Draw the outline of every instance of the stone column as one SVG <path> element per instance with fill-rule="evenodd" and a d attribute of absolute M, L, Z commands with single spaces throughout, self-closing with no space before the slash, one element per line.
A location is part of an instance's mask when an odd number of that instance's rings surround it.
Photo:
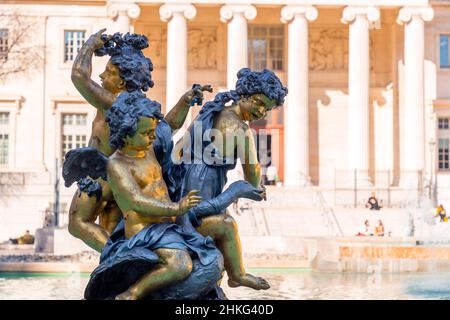
<path fill-rule="evenodd" d="M 401 116 L 403 120 L 403 127 L 401 128 L 403 139 L 401 143 L 400 166 L 401 164 L 400 177 L 400 185 L 405 187 L 416 188 L 418 183 L 419 172 L 424 170 L 425 154 L 424 97 L 424 21 L 432 21 L 434 14 L 432 7 L 402 7 L 399 12 L 397 23 L 404 25 L 404 81 L 402 94 L 404 103 Z"/>
<path fill-rule="evenodd" d="M 369 29 L 370 23 L 375 23 L 380 17 L 379 9 L 374 7 L 355 7 L 349 6 L 344 9 L 341 22 L 349 24 L 348 87 L 349 94 L 348 103 L 348 147 L 347 151 L 348 157 L 348 169 L 352 178 L 356 169 L 357 175 L 357 186 L 369 186 L 372 184 L 369 176 L 369 132 L 369 105 L 370 87 L 369 83 L 370 77 L 369 36 Z"/>
<path fill-rule="evenodd" d="M 227 31 L 227 85 L 228 89 L 234 89 L 235 84 L 237 79 L 236 75 L 239 70 L 244 67 L 248 67 L 248 39 L 247 20 L 252 20 L 257 16 L 257 11 L 255 7 L 251 5 L 223 5 L 220 10 L 220 20 L 225 23 L 228 22 Z"/>
<path fill-rule="evenodd" d="M 309 169 L 309 105 L 308 100 L 309 90 L 308 43 L 308 21 L 313 21 L 317 19 L 318 13 L 317 9 L 312 6 L 284 6 L 281 11 L 281 21 L 288 24 L 288 83 L 289 93 L 287 97 L 287 104 L 283 107 L 285 116 L 284 137 L 285 150 L 284 161 L 285 178 L 283 183 L 287 186 L 305 186 L 310 184 Z"/>
<path fill-rule="evenodd" d="M 167 30 L 167 43 L 166 90 L 166 113 L 177 103 L 180 98 L 187 90 L 187 19 L 193 19 L 196 15 L 196 8 L 190 4 L 165 4 L 161 6 L 159 11 L 161 20 L 168 23 Z M 190 116 L 188 116 L 185 123 L 190 123 Z"/>
<path fill-rule="evenodd" d="M 118 1 L 109 1 L 107 4 L 107 16 L 114 20 L 113 27 L 114 30 L 109 30 L 107 34 L 112 34 L 116 32 L 126 33 L 131 31 L 131 19 L 136 19 L 140 14 L 140 7 L 136 4 L 132 2 Z"/>

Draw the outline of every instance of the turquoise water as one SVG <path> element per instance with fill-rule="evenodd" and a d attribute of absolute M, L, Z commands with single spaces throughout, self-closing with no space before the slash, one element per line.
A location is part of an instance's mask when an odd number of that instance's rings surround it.
<path fill-rule="evenodd" d="M 417 273 L 379 274 L 331 273 L 315 272 L 309 269 L 249 269 L 248 272 L 264 277 L 270 282 L 271 288 L 266 291 L 256 291 L 246 288 L 229 288 L 226 284 L 226 277 L 223 282 L 223 287 L 229 299 L 382 299 L 450 299 L 450 273 Z M 89 275 L 80 273 L 50 274 L 0 273 L 0 299 L 40 299 L 47 300 L 60 299 L 77 300 L 82 299 L 84 289 L 89 279 Z"/>

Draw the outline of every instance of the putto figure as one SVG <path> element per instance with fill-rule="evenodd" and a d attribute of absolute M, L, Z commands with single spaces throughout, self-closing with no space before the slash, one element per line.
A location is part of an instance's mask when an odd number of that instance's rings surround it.
<path fill-rule="evenodd" d="M 101 263 L 92 275 L 85 293 L 87 299 L 116 298 L 120 299 L 169 298 L 193 299 L 198 298 L 226 298 L 217 284 L 222 274 L 222 257 L 210 238 L 204 238 L 192 228 L 174 224 L 173 220 L 193 207 L 188 213 L 189 218 L 198 219 L 219 213 L 240 197 L 262 201 L 263 191 L 243 181 L 233 184 L 216 198 L 201 202 L 195 191 L 180 200 L 179 189 L 181 168 L 173 165 L 170 158 L 173 145 L 171 138 L 173 130 L 182 126 L 190 105 L 203 103 L 202 91 L 211 91 L 210 86 L 195 85 L 182 98 L 172 111 L 163 120 L 159 104 L 146 98 L 141 90 L 146 90 L 153 85 L 151 78 L 152 62 L 143 56 L 141 50 L 148 45 L 145 37 L 134 35 L 101 36 L 102 30 L 87 41 L 87 49 L 92 57 L 92 47 L 97 47 L 97 55 L 110 54 L 111 58 L 105 71 L 101 76 L 103 89 L 89 79 L 87 83 L 77 83 L 76 67 L 73 73 L 74 82 L 82 93 L 97 106 L 102 101 L 97 121 L 93 125 L 103 122 L 110 123 L 98 127 L 99 134 L 93 134 L 90 145 L 94 147 L 73 150 L 66 155 L 63 172 L 67 187 L 77 180 L 80 189 L 73 199 L 71 214 L 72 230 L 80 230 L 80 238 L 93 247 L 102 252 Z M 109 222 L 97 225 L 93 222 L 100 211 L 100 218 Z M 111 102 L 109 93 L 114 93 L 115 99 Z M 115 208 L 113 216 L 109 216 L 112 211 L 104 208 Z M 74 221 L 83 223 L 75 224 L 79 229 L 73 227 Z M 87 72 L 90 79 L 90 63 Z M 105 241 L 114 228 L 114 233 Z M 91 47 L 91 41 L 98 44 Z M 137 60 L 133 64 L 128 59 Z M 109 141 L 106 148 L 105 137 Z M 107 99 L 101 99 L 102 93 Z"/>
<path fill-rule="evenodd" d="M 185 172 L 180 193 L 185 196 L 192 190 L 199 190 L 199 195 L 206 199 L 214 198 L 221 193 L 227 181 L 227 172 L 235 167 L 238 157 L 242 165 L 245 179 L 255 187 L 260 187 L 261 181 L 261 174 L 257 156 L 257 151 L 252 133 L 247 122 L 263 119 L 270 110 L 283 104 L 287 91 L 279 79 L 272 71 L 266 70 L 255 72 L 243 67 L 237 74 L 236 90 L 217 94 L 213 101 L 206 103 L 188 130 L 190 141 L 182 140 L 176 148 L 182 150 L 181 160 L 184 165 Z M 213 237 L 224 256 L 225 266 L 229 279 L 228 283 L 230 287 L 245 286 L 258 290 L 270 287 L 265 279 L 246 273 L 242 261 L 241 245 L 236 223 L 232 217 L 225 210 L 219 214 L 206 217 L 200 221 L 193 219 L 189 220 L 202 235 Z M 201 148 L 196 147 L 199 134 L 203 138 Z M 181 223 L 188 223 L 186 219 Z"/>
<path fill-rule="evenodd" d="M 222 275 L 223 265 L 221 254 L 215 247 L 212 238 L 202 236 L 194 230 L 182 227 L 175 223 L 175 218 L 189 212 L 196 217 L 216 214 L 227 207 L 239 197 L 261 200 L 262 191 L 241 180 L 233 184 L 217 198 L 202 202 L 196 191 L 192 190 L 178 202 L 172 202 L 162 174 L 163 170 L 158 162 L 153 144 L 157 136 L 157 125 L 168 126 L 164 123 L 158 124 L 162 118 L 159 103 L 149 100 L 139 91 L 121 93 L 106 114 L 106 120 L 110 128 L 109 144 L 117 150 L 108 158 L 100 152 L 92 148 L 83 148 L 71 150 L 67 155 L 64 165 L 64 178 L 68 184 L 88 176 L 107 180 L 118 206 L 123 214 L 123 218 L 111 236 L 102 252 L 100 264 L 94 271 L 85 292 L 85 299 L 142 299 L 146 298 L 181 299 L 214 298 L 224 297 L 216 285 Z M 159 138 L 170 142 L 171 135 Z"/>
<path fill-rule="evenodd" d="M 173 131 L 182 127 L 191 105 L 203 103 L 203 91 L 213 91 L 210 86 L 193 85 L 165 117 L 160 113 L 160 104 L 145 97 L 144 92 L 154 85 L 151 79 L 152 62 L 141 53 L 149 44 L 144 36 L 127 34 L 103 35 L 101 30 L 86 41 L 76 59 L 71 78 L 82 95 L 99 110 L 93 125 L 93 134 L 88 148 L 75 149 L 67 153 L 62 173 L 67 187 L 78 181 L 79 189 L 71 204 L 69 231 L 95 249 L 102 252 L 100 264 L 92 274 L 85 292 L 86 299 L 226 299 L 218 284 L 222 276 L 224 263 L 228 274 L 230 286 L 246 286 L 257 290 L 270 288 L 264 279 L 246 273 L 243 264 L 239 237 L 235 222 L 226 212 L 226 208 L 240 197 L 260 201 L 266 197 L 264 188 L 260 188 L 260 172 L 254 140 L 246 121 L 262 119 L 269 110 L 282 104 L 287 91 L 272 71 L 253 72 L 246 68 L 239 71 L 236 90 L 218 94 L 215 99 L 204 106 L 193 125 L 201 123 L 203 140 L 200 155 L 194 144 L 189 147 L 183 146 L 183 161 L 180 165 L 173 162 Z M 107 54 L 111 56 L 104 73 L 100 75 L 102 87 L 91 80 L 91 60 L 94 53 L 101 56 Z M 233 183 L 223 192 L 227 171 L 235 166 L 238 157 L 242 162 L 246 180 Z M 246 136 L 242 143 L 233 137 L 221 141 L 211 134 L 211 128 L 227 138 L 229 131 Z M 195 135 L 191 125 L 189 132 L 195 141 Z M 99 226 L 94 222 L 100 216 Z"/>
<path fill-rule="evenodd" d="M 105 115 L 119 94 L 123 92 L 138 90 L 146 91 L 154 85 L 151 75 L 153 68 L 152 61 L 143 55 L 142 50 L 148 46 L 148 42 L 145 36 L 130 34 L 123 35 L 119 33 L 109 36 L 102 33 L 107 29 L 103 29 L 88 38 L 80 50 L 74 62 L 72 70 L 72 81 L 79 92 L 89 103 L 97 109 L 97 113 L 92 125 L 92 135 L 89 141 L 89 146 L 98 150 L 109 157 L 115 150 L 109 143 L 109 128 L 106 122 Z M 100 252 L 106 243 L 109 236 L 122 218 L 122 214 L 116 204 L 108 184 L 101 177 L 97 180 L 85 179 L 78 182 L 79 189 L 74 196 L 69 211 L 69 232 L 74 236 L 80 239 L 92 248 Z M 202 91 L 212 91 L 211 86 L 197 86 L 186 92 L 166 116 L 165 119 L 173 131 L 181 128 L 191 105 L 196 102 L 201 103 L 203 96 Z M 111 56 L 107 64 L 104 72 L 100 74 L 101 86 L 91 79 L 92 69 L 92 59 L 94 54 L 102 56 L 107 54 Z M 99 218 L 99 224 L 94 222 Z"/>

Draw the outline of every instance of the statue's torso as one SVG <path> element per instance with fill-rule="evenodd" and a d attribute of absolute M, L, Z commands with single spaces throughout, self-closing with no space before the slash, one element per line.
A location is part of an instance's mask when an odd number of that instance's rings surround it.
<path fill-rule="evenodd" d="M 115 154 L 113 161 L 120 161 L 122 165 L 126 167 L 139 189 L 143 194 L 162 202 L 171 202 L 167 188 L 167 187 L 163 179 L 161 168 L 154 154 L 153 147 L 146 152 L 145 158 L 129 158 Z M 170 222 L 175 222 L 175 217 L 153 217 L 131 210 L 124 210 L 123 214 L 125 221 L 125 234 L 127 239 L 151 224 L 172 221 Z M 121 201 L 128 201 L 125 199 L 121 199 L 119 194 L 116 200 L 121 208 Z"/>
<path fill-rule="evenodd" d="M 225 158 L 235 158 L 236 143 L 236 139 L 232 137 L 227 138 L 227 134 L 236 134 L 238 130 L 242 128 L 242 124 L 244 123 L 234 111 L 230 107 L 225 107 L 215 118 L 213 124 L 213 128 L 217 130 L 221 133 L 223 140 L 222 146 L 216 142 L 211 142 L 220 150 L 220 154 Z"/>

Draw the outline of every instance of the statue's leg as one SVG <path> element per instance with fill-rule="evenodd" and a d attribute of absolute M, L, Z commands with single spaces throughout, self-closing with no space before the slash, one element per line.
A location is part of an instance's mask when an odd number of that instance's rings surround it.
<path fill-rule="evenodd" d="M 161 248 L 154 251 L 161 259 L 162 263 L 157 264 L 151 271 L 146 274 L 126 291 L 115 298 L 118 300 L 136 300 L 141 299 L 150 293 L 175 282 L 181 281 L 188 277 L 192 270 L 192 261 L 188 252 L 176 249 L 165 249 Z"/>
<path fill-rule="evenodd" d="M 89 246 L 99 252 L 101 252 L 108 238 L 122 218 L 122 213 L 115 202 L 110 188 L 107 182 L 102 179 L 97 179 L 101 186 L 101 198 L 97 200 L 96 194 L 90 196 L 85 192 L 77 191 L 72 200 L 69 212 L 69 232 L 74 236 L 82 240 Z M 99 216 L 99 224 L 94 223 Z"/>
<path fill-rule="evenodd" d="M 196 230 L 205 236 L 210 236 L 215 240 L 224 257 L 225 268 L 229 277 L 228 285 L 232 287 L 245 286 L 258 290 L 271 288 L 265 279 L 246 273 L 242 260 L 242 252 L 240 239 L 235 220 L 227 213 L 226 213 L 204 217 L 201 224 Z"/>
<path fill-rule="evenodd" d="M 118 223 L 119 223 L 123 216 L 121 211 L 117 205 L 118 204 L 114 201 L 108 201 L 104 208 L 101 211 L 99 217 L 99 224 L 110 234 L 112 234 Z"/>
<path fill-rule="evenodd" d="M 108 239 L 109 235 L 105 228 L 95 223 L 97 217 L 103 206 L 103 202 L 102 199 L 99 200 L 94 196 L 89 197 L 86 193 L 77 190 L 73 197 L 69 212 L 69 222 L 68 229 L 71 234 L 77 238 L 79 238 L 89 246 L 99 252 L 102 250 Z"/>

